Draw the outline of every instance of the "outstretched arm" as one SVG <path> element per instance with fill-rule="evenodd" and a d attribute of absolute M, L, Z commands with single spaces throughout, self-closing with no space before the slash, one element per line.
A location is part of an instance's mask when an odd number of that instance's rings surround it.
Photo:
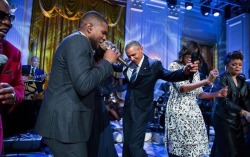
<path fill-rule="evenodd" d="M 217 97 L 226 97 L 227 96 L 228 88 L 227 86 L 223 88 L 217 92 L 204 92 L 200 93 L 198 97 L 204 99 L 214 98 Z"/>
<path fill-rule="evenodd" d="M 212 69 L 214 70 L 210 71 L 209 77 L 206 79 L 196 82 L 189 84 L 185 84 L 180 87 L 180 91 L 181 93 L 186 92 L 187 92 L 191 91 L 195 89 L 211 83 L 214 82 L 215 79 L 217 75 L 218 71 L 217 69 Z"/>

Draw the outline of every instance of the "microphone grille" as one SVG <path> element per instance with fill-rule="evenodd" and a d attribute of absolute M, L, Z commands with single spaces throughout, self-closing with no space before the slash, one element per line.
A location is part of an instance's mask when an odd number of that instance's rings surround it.
<path fill-rule="evenodd" d="M 3 54 L 0 54 L 0 64 L 5 64 L 8 60 L 7 56 Z"/>
<path fill-rule="evenodd" d="M 104 51 L 105 49 L 105 51 L 109 49 L 109 45 L 108 42 L 105 41 L 101 43 L 100 46 Z"/>

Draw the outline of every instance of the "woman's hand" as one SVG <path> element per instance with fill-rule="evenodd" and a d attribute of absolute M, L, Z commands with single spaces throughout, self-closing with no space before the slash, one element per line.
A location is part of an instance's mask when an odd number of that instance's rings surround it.
<path fill-rule="evenodd" d="M 186 64 L 183 70 L 183 72 L 185 75 L 189 75 L 190 73 L 194 73 L 198 71 L 199 67 L 199 60 L 195 61 L 194 63 L 190 63 Z"/>
<path fill-rule="evenodd" d="M 247 111 L 242 109 L 240 113 L 240 114 L 244 116 L 249 123 L 250 121 L 250 112 Z"/>
<path fill-rule="evenodd" d="M 227 97 L 228 91 L 228 86 L 227 86 L 223 88 L 217 92 L 217 96 L 215 97 Z"/>
<path fill-rule="evenodd" d="M 219 76 L 219 72 L 218 69 L 214 69 L 212 70 L 211 70 L 207 79 L 208 83 L 213 83 L 217 76 Z"/>

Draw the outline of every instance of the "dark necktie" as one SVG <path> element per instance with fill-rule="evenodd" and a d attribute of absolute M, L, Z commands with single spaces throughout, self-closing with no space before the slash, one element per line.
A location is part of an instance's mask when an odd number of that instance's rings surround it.
<path fill-rule="evenodd" d="M 138 66 L 135 66 L 133 70 L 130 78 L 130 82 L 134 82 L 136 79 L 137 74 L 137 70 Z"/>
<path fill-rule="evenodd" d="M 35 73 L 35 69 L 36 68 L 32 67 L 31 72 L 31 73 L 34 77 Z"/>

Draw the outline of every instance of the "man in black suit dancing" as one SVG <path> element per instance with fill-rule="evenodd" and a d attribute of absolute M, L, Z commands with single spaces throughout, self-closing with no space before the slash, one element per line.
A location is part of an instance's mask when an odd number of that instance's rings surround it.
<path fill-rule="evenodd" d="M 125 45 L 125 50 L 126 54 L 131 61 L 130 66 L 124 70 L 125 82 L 128 82 L 128 87 L 127 92 L 125 97 L 125 101 L 123 113 L 123 128 L 124 136 L 123 153 L 123 157 L 148 157 L 145 151 L 143 148 L 145 135 L 147 124 L 153 117 L 154 111 L 153 99 L 154 93 L 154 87 L 158 79 L 162 79 L 166 81 L 180 81 L 184 80 L 189 79 L 190 72 L 196 72 L 198 69 L 198 61 L 193 64 L 189 64 L 182 69 L 174 72 L 170 72 L 163 67 L 161 62 L 150 58 L 143 53 L 143 48 L 138 41 L 130 41 Z"/>

